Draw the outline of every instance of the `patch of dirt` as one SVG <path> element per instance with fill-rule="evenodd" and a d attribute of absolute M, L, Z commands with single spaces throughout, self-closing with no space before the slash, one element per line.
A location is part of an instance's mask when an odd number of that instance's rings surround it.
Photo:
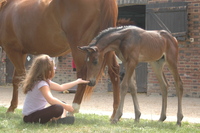
<path fill-rule="evenodd" d="M 106 92 L 93 92 L 91 98 L 87 100 L 82 102 L 80 110 L 80 113 L 89 113 L 94 114 L 107 115 L 111 116 L 112 112 L 113 96 L 112 92 L 108 92 L 104 91 Z M 138 97 L 140 108 L 142 114 L 141 117 L 143 119 L 158 120 L 160 114 L 162 97 L 159 95 L 152 95 L 148 96 L 144 93 L 140 94 L 139 92 Z M 183 97 L 183 114 L 184 116 L 183 121 L 186 121 L 194 123 L 200 123 L 200 98 Z M 10 86 L 1 86 L 0 89 L 1 93 L 0 94 L 0 106 L 2 106 L 9 107 L 12 96 L 12 87 Z M 168 97 L 167 117 L 166 121 L 176 121 L 177 107 L 177 97 Z M 124 106 L 123 114 L 122 118 L 133 118 L 134 120 L 134 108 L 131 95 L 127 93 Z M 71 93 L 65 94 L 58 92 L 52 91 L 53 95 L 61 100 L 65 101 L 66 103 L 71 104 L 73 100 L 75 93 Z M 23 91 L 19 90 L 19 101 L 18 108 L 22 108 L 25 96 L 22 92 Z"/>

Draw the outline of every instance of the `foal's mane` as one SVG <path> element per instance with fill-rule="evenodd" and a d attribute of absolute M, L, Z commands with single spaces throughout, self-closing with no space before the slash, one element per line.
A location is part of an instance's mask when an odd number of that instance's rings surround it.
<path fill-rule="evenodd" d="M 98 41 L 103 37 L 109 34 L 109 33 L 113 33 L 114 32 L 119 31 L 128 27 L 129 26 L 122 26 L 118 27 L 111 27 L 104 30 L 99 33 L 98 36 L 95 37 L 91 43 L 90 46 L 96 46 Z"/>

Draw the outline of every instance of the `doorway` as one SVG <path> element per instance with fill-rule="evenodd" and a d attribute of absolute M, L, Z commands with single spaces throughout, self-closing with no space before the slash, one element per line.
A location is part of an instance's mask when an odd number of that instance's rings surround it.
<path fill-rule="evenodd" d="M 146 21 L 145 23 L 146 18 L 145 20 L 146 9 L 146 5 L 128 5 L 130 6 L 126 6 L 118 7 L 118 19 L 130 19 L 130 21 L 133 21 L 135 26 L 137 26 L 143 29 L 145 29 Z M 148 92 L 147 91 L 147 63 L 143 63 L 143 62 L 138 64 L 135 71 L 136 71 L 136 78 L 137 88 L 138 88 L 137 92 L 144 93 Z M 122 64 L 120 64 L 120 73 L 121 79 L 125 71 Z"/>

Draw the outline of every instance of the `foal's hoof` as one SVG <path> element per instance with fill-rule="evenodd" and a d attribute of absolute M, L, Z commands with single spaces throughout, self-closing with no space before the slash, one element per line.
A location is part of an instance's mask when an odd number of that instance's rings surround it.
<path fill-rule="evenodd" d="M 166 120 L 166 116 L 162 116 L 164 117 L 160 117 L 159 121 L 162 122 Z"/>
<path fill-rule="evenodd" d="M 111 121 L 111 124 L 117 124 L 118 120 L 114 119 Z"/>
<path fill-rule="evenodd" d="M 135 123 L 139 123 L 140 119 L 135 119 L 134 123 L 135 121 Z"/>
<path fill-rule="evenodd" d="M 181 122 L 177 122 L 176 125 L 180 127 L 181 127 Z"/>
<path fill-rule="evenodd" d="M 184 116 L 181 114 L 179 115 L 178 116 L 177 123 L 175 123 L 179 126 L 181 126 L 181 122 Z"/>

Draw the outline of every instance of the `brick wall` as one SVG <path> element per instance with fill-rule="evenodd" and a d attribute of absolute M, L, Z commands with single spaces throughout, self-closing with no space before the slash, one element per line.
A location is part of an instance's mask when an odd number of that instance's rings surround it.
<path fill-rule="evenodd" d="M 73 71 L 72 64 L 72 58 L 71 54 L 67 54 L 69 55 L 62 56 L 58 58 L 58 62 L 56 66 L 56 72 L 55 76 L 53 80 L 61 84 L 64 83 L 72 81 L 76 79 L 76 73 L 77 72 Z"/>
<path fill-rule="evenodd" d="M 200 17 L 200 4 L 199 0 L 198 2 L 194 0 L 185 0 L 185 2 L 192 2 L 188 4 L 188 40 L 184 42 L 180 42 L 179 47 L 180 51 L 179 52 L 179 57 L 178 68 L 184 87 L 184 96 L 195 97 L 200 97 L 200 21 L 199 23 Z M 152 71 L 151 66 L 148 65 L 148 85 L 147 94 L 159 93 L 160 95 L 160 87 L 154 73 Z M 164 67 L 164 72 L 168 81 L 170 85 L 169 89 L 168 91 L 169 95 L 173 96 L 176 95 L 175 89 L 174 86 L 174 82 L 172 76 L 169 71 L 167 67 Z M 158 0 L 153 0 L 150 2 L 158 2 Z M 183 0 L 173 0 L 177 2 L 180 1 L 184 2 L 183 1 Z M 160 1 L 164 2 L 161 0 L 160 0 Z"/>

